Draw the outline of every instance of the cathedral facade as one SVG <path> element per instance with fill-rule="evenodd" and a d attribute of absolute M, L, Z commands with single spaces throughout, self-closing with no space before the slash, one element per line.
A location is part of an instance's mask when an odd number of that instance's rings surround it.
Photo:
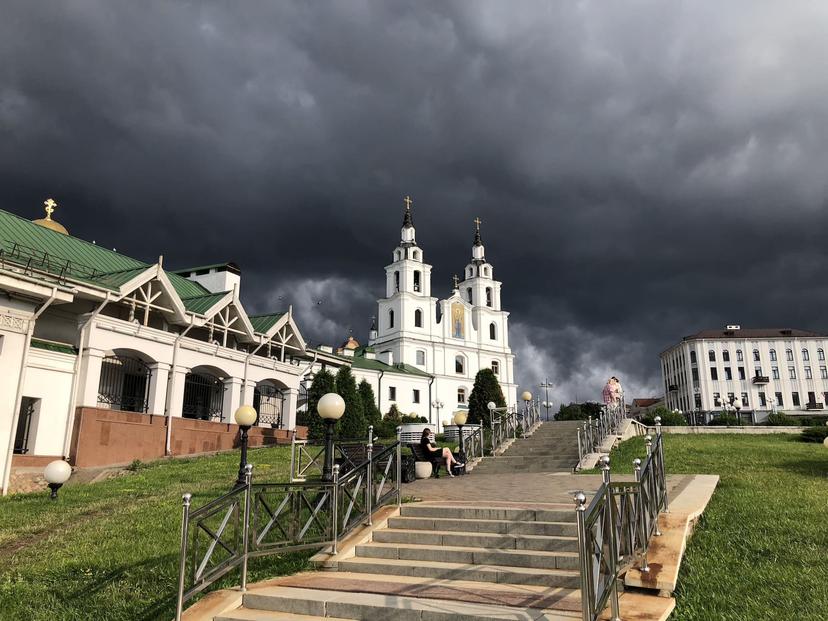
<path fill-rule="evenodd" d="M 499 380 L 508 405 L 517 402 L 517 386 L 514 374 L 514 355 L 509 347 L 508 314 L 501 306 L 501 282 L 494 279 L 494 268 L 486 258 L 480 231 L 480 219 L 475 220 L 476 225 L 470 260 L 463 270 L 463 278 L 454 277 L 451 295 L 443 300 L 432 295 L 431 265 L 425 262 L 424 250 L 417 243 L 410 202 L 407 197 L 400 240 L 392 255 L 392 262 L 385 267 L 386 279 L 386 295 L 378 301 L 378 315 L 369 337 L 369 345 L 379 360 L 390 366 L 400 365 L 418 370 L 429 377 L 429 403 L 409 403 L 408 396 L 390 393 L 378 395 L 382 412 L 387 411 L 388 401 L 403 401 L 403 412 L 414 410 L 434 421 L 434 403 L 440 403 L 447 413 L 466 408 L 477 371 L 490 367 Z"/>

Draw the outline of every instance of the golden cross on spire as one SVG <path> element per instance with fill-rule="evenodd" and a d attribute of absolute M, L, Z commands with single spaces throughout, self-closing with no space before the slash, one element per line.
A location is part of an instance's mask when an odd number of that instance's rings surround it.
<path fill-rule="evenodd" d="M 44 203 L 45 209 L 47 215 L 46 220 L 51 220 L 51 215 L 54 211 L 58 204 L 52 198 L 48 198 Z"/>
<path fill-rule="evenodd" d="M 406 205 L 406 209 L 409 210 L 410 210 L 411 205 L 413 202 L 413 201 L 408 195 L 404 198 L 404 202 Z"/>
<path fill-rule="evenodd" d="M 479 217 L 476 217 L 474 221 L 474 222 L 476 225 L 477 230 L 479 233 L 480 227 L 480 223 L 481 225 L 482 221 Z"/>

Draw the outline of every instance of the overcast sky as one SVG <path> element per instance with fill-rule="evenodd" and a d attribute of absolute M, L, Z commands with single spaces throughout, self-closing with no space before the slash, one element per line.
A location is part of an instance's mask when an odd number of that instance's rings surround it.
<path fill-rule="evenodd" d="M 482 217 L 487 256 L 503 286 L 519 380 L 530 387 L 548 375 L 556 385 L 554 400 L 597 399 L 607 375 L 618 374 L 631 397 L 660 391 L 658 352 L 686 334 L 727 324 L 826 330 L 828 107 L 828 2 L 735 1 L 455 2 L 280 2 L 70 1 L 57 3 L 4 0 L 0 9 L 0 208 L 35 219 L 47 195 L 60 202 L 56 217 L 74 234 L 148 261 L 163 253 L 167 268 L 231 260 L 243 268 L 243 299 L 250 311 L 278 310 L 291 302 L 308 341 L 340 342 L 350 329 L 363 341 L 398 238 L 404 195 L 413 197 L 417 239 L 433 269 L 433 293 L 444 298 L 470 256 L 474 216 Z"/>

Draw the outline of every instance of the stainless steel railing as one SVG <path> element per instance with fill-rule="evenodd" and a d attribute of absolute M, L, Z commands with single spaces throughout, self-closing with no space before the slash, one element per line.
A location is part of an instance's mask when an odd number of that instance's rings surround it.
<path fill-rule="evenodd" d="M 394 501 L 401 505 L 401 445 L 399 441 L 384 447 L 375 447 L 370 438 L 366 450 L 367 459 L 340 476 L 340 464 L 335 465 L 332 482 L 314 481 L 279 483 L 254 483 L 251 464 L 246 467 L 246 483 L 194 510 L 191 493 L 183 495 L 179 577 L 175 621 L 180 621 L 184 604 L 233 569 L 240 567 L 240 586 L 243 592 L 247 587 L 247 559 L 259 556 L 330 547 L 332 554 L 336 554 L 338 541 L 361 524 L 371 524 L 373 514 L 377 509 Z"/>
<path fill-rule="evenodd" d="M 626 417 L 626 408 L 622 399 L 619 403 L 603 406 L 601 413 L 596 419 L 589 417 L 578 430 L 577 436 L 579 460 L 579 465 L 588 454 L 596 452 L 609 436 L 616 434 Z"/>
<path fill-rule="evenodd" d="M 639 459 L 634 460 L 635 482 L 611 482 L 609 457 L 601 457 L 602 484 L 587 506 L 584 492 L 578 492 L 575 497 L 578 531 L 579 565 L 581 579 L 582 621 L 596 621 L 609 603 L 612 609 L 612 619 L 619 619 L 618 589 L 617 584 L 621 574 L 638 561 L 641 572 L 649 571 L 647 556 L 650 538 L 661 535 L 658 525 L 659 513 L 669 510 L 661 428 L 657 423 L 655 441 L 648 434 L 646 438 L 647 456 L 643 465 Z"/>

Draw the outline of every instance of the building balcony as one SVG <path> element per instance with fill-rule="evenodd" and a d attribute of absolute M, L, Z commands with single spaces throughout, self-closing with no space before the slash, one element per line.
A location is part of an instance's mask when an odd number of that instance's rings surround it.
<path fill-rule="evenodd" d="M 755 385 L 764 385 L 769 383 L 769 377 L 767 376 L 761 376 L 757 375 L 752 378 L 752 383 Z"/>
<path fill-rule="evenodd" d="M 813 403 L 807 403 L 806 405 L 806 409 L 809 410 L 823 410 L 825 406 L 821 403 L 815 403 L 811 402 Z"/>
<path fill-rule="evenodd" d="M 668 386 L 668 391 L 670 392 L 674 392 L 678 391 L 678 387 L 676 384 L 672 384 Z"/>

